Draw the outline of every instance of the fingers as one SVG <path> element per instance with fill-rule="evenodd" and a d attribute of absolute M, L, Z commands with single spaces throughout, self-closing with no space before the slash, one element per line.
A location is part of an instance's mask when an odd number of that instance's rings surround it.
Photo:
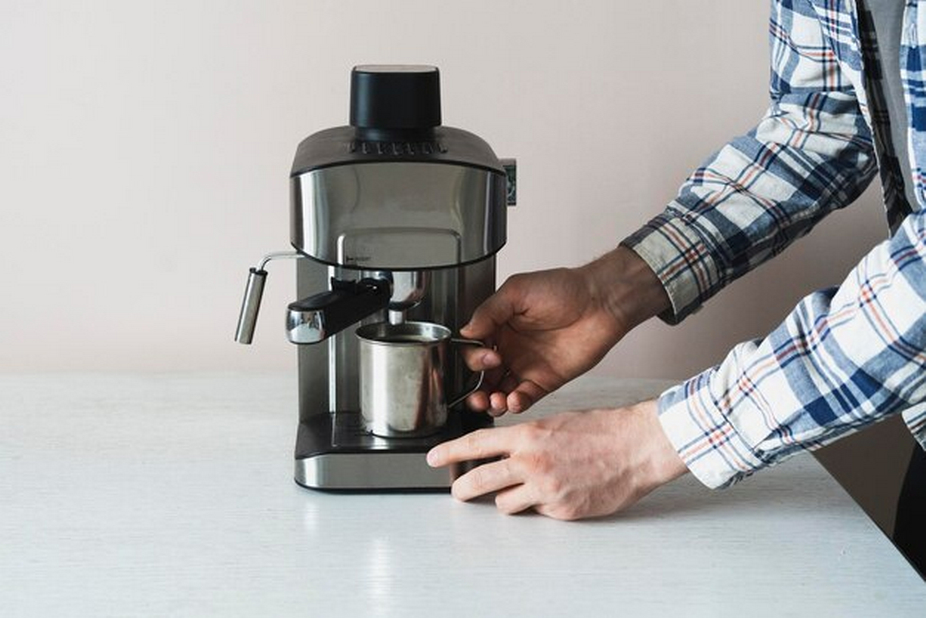
<path fill-rule="evenodd" d="M 481 304 L 474 312 L 468 324 L 461 328 L 461 334 L 466 337 L 476 339 L 485 339 L 495 334 L 496 330 L 506 323 L 515 314 L 516 296 L 512 291 L 512 285 L 503 285 L 500 289 Z"/>
<path fill-rule="evenodd" d="M 431 449 L 427 455 L 427 463 L 434 468 L 464 461 L 470 461 L 508 455 L 514 447 L 513 439 L 515 427 L 497 427 L 489 429 L 481 429 L 467 434 L 459 438 L 438 445 Z"/>
<path fill-rule="evenodd" d="M 501 491 L 496 496 L 495 501 L 497 509 L 503 513 L 508 514 L 513 514 L 522 512 L 534 506 L 537 503 L 532 490 L 527 484 L 520 484 Z"/>
<path fill-rule="evenodd" d="M 507 410 L 507 398 L 505 393 L 499 392 L 494 392 L 489 395 L 490 406 L 488 410 L 489 415 L 497 417 L 503 415 Z"/>
<path fill-rule="evenodd" d="M 470 408 L 477 411 L 485 411 L 494 416 L 500 416 L 507 412 L 518 414 L 527 410 L 540 399 L 548 394 L 546 390 L 530 380 L 518 382 L 512 376 L 508 376 L 495 388 L 499 389 L 490 392 L 479 391 L 470 396 L 467 401 Z"/>
<path fill-rule="evenodd" d="M 492 392 L 478 391 L 467 397 L 467 404 L 473 411 L 485 412 L 494 417 L 502 416 L 507 411 L 507 403 L 506 394 L 498 392 Z"/>
<path fill-rule="evenodd" d="M 458 500 L 466 501 L 488 493 L 495 492 L 512 486 L 521 482 L 511 459 L 506 458 L 495 462 L 480 465 L 456 480 L 451 487 L 451 493 Z"/>
<path fill-rule="evenodd" d="M 505 372 L 505 361 L 498 351 L 486 348 L 476 348 L 461 351 L 468 367 L 474 371 L 486 371 L 483 389 L 467 398 L 469 408 L 479 411 L 486 411 L 493 416 L 499 416 L 507 412 L 518 413 L 525 411 L 546 394 L 546 390 L 530 380 L 521 380 L 513 374 Z M 468 324 L 461 328 L 460 332 L 464 337 L 486 341 L 490 345 L 496 339 L 499 330 L 515 316 L 525 299 L 525 286 L 518 283 L 523 280 L 512 276 L 500 289 L 481 304 L 474 312 Z"/>
<path fill-rule="evenodd" d="M 508 409 L 503 400 L 498 409 L 495 409 L 490 399 L 491 395 L 499 390 L 500 384 L 505 377 L 505 369 L 501 366 L 495 368 L 486 370 L 483 384 L 481 388 L 468 399 L 468 403 L 472 409 L 479 411 L 486 411 L 495 416 L 502 414 Z"/>
<path fill-rule="evenodd" d="M 469 408 L 476 411 L 484 411 L 488 410 L 490 406 L 489 395 L 483 391 L 477 391 L 468 397 L 466 401 Z"/>
<path fill-rule="evenodd" d="M 466 400 L 471 409 L 478 411 L 486 411 L 495 416 L 502 414 L 507 410 L 504 401 L 499 410 L 494 409 L 490 397 L 499 387 L 499 383 L 503 378 L 505 374 L 505 370 L 501 367 L 486 370 L 483 384 L 481 388 Z"/>
<path fill-rule="evenodd" d="M 489 404 L 488 412 L 494 416 L 499 416 L 507 411 L 518 414 L 527 410 L 540 399 L 547 394 L 546 390 L 530 380 L 517 381 L 513 376 L 507 376 L 499 386 L 499 390 L 488 394 Z"/>
<path fill-rule="evenodd" d="M 497 351 L 487 348 L 466 348 L 459 350 L 468 368 L 475 372 L 487 370 L 499 367 L 502 363 L 501 357 Z"/>
<path fill-rule="evenodd" d="M 513 391 L 508 394 L 506 401 L 508 409 L 515 414 L 525 411 L 547 394 L 547 390 L 530 380 L 522 380 Z"/>

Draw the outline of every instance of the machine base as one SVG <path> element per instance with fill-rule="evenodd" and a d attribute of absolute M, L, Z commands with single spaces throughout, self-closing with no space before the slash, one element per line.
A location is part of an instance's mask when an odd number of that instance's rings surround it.
<path fill-rule="evenodd" d="M 380 438 L 365 431 L 358 411 L 342 411 L 335 414 L 317 414 L 300 423 L 298 428 L 295 458 L 295 482 L 304 487 L 323 490 L 407 490 L 411 489 L 446 490 L 456 478 L 481 462 L 435 469 L 427 465 L 424 455 L 435 445 L 461 436 L 478 428 L 491 426 L 492 419 L 486 414 L 450 412 L 447 424 L 441 432 L 424 438 Z"/>

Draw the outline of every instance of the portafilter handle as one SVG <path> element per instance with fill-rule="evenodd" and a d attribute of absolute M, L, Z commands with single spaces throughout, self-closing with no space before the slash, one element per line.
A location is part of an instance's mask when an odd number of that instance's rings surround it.
<path fill-rule="evenodd" d="M 252 267 L 250 270 L 240 311 L 235 337 L 235 341 L 244 344 L 250 344 L 253 337 L 267 275 L 265 267 L 270 260 L 279 259 L 304 257 L 300 253 L 293 251 L 268 253 L 261 261 L 257 268 Z"/>
<path fill-rule="evenodd" d="M 388 280 L 376 278 L 364 278 L 357 281 L 348 281 L 331 278 L 331 289 L 292 303 L 288 306 L 287 325 L 286 331 L 288 340 L 296 344 L 311 344 L 320 342 L 367 317 L 388 307 L 391 296 L 391 286 Z"/>

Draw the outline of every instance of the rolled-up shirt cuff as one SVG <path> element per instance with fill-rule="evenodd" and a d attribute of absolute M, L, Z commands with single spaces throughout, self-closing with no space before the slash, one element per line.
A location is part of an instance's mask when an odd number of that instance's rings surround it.
<path fill-rule="evenodd" d="M 654 272 L 666 291 L 671 303 L 671 309 L 658 316 L 668 324 L 676 324 L 699 309 L 703 301 L 720 288 L 720 275 L 713 258 L 697 230 L 669 208 L 619 243 L 639 255 Z"/>
<path fill-rule="evenodd" d="M 709 390 L 711 369 L 675 387 L 663 392 L 658 401 L 660 423 L 666 435 L 688 468 L 699 481 L 711 488 L 726 488 L 768 464 L 755 454 L 746 441 L 715 404 Z"/>

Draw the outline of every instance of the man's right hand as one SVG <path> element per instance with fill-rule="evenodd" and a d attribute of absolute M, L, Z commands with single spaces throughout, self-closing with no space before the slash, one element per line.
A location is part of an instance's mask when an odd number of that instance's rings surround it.
<path fill-rule="evenodd" d="M 483 389 L 467 398 L 471 408 L 499 416 L 507 411 L 518 413 L 527 409 L 542 397 L 595 366 L 614 345 L 636 325 L 669 307 L 669 300 L 661 284 L 643 260 L 627 248 L 620 247 L 595 261 L 580 268 L 563 268 L 515 275 L 508 279 L 497 292 L 476 309 L 469 323 L 460 330 L 463 336 L 484 341 L 496 350 L 482 348 L 464 352 L 467 365 L 474 371 L 487 370 Z"/>

